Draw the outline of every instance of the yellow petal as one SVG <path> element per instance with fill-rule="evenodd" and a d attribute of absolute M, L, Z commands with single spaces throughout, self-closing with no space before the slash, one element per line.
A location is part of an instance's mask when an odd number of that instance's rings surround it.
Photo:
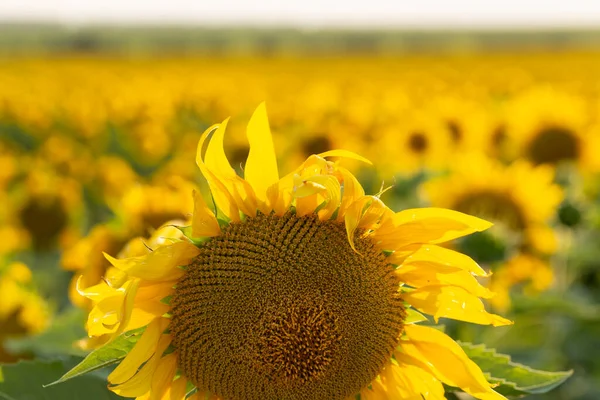
<path fill-rule="evenodd" d="M 207 167 L 217 175 L 217 176 L 225 178 L 236 178 L 237 176 L 236 172 L 231 166 L 226 156 L 224 149 L 224 136 L 229 118 L 226 118 L 213 132 L 213 134 L 209 141 L 205 155 L 204 161 Z"/>
<path fill-rule="evenodd" d="M 327 205 L 318 211 L 319 218 L 322 220 L 326 220 L 330 218 L 338 207 L 339 207 L 341 198 L 341 187 L 337 178 L 331 175 L 318 175 L 308 179 L 308 181 L 322 185 L 325 189 L 325 191 L 321 193 L 325 199 Z"/>
<path fill-rule="evenodd" d="M 212 190 L 213 195 L 222 190 L 222 186 L 224 186 L 237 207 L 241 211 L 250 216 L 254 216 L 258 207 L 256 200 L 254 191 L 249 183 L 239 177 L 231 166 L 224 152 L 224 136 L 228 120 L 227 118 L 214 132 L 208 144 L 204 161 L 213 178 L 209 181 L 210 187 L 215 186 L 216 190 Z M 221 185 L 215 184 L 217 180 Z M 233 216 L 229 215 L 230 219 Z"/>
<path fill-rule="evenodd" d="M 404 258 L 402 264 L 417 264 L 421 265 L 426 264 L 433 264 L 450 269 L 463 270 L 468 272 L 477 276 L 485 277 L 489 276 L 473 259 L 466 255 L 452 250 L 435 245 L 429 244 L 420 246 L 415 252 Z"/>
<path fill-rule="evenodd" d="M 395 356 L 397 362 L 390 362 L 384 369 L 381 375 L 383 385 L 385 386 L 390 399 L 423 400 L 445 400 L 443 385 L 438 379 L 415 363 L 411 357 L 403 353 L 398 352 Z"/>
<path fill-rule="evenodd" d="M 511 321 L 494 314 L 491 314 L 486 311 L 483 304 L 479 298 L 471 294 L 461 287 L 453 286 L 434 285 L 430 286 L 425 286 L 402 294 L 402 298 L 418 310 L 425 313 L 432 315 L 436 321 L 441 317 L 444 317 L 478 324 L 498 326 L 513 324 Z"/>
<path fill-rule="evenodd" d="M 438 208 L 423 208 L 419 209 L 409 209 L 398 212 L 379 228 L 375 234 L 376 240 L 380 241 L 380 247 L 387 249 L 397 249 L 413 243 L 431 243 L 436 244 L 441 243 L 482 230 L 488 229 L 492 224 L 484 220 L 455 211 Z"/>
<path fill-rule="evenodd" d="M 360 227 L 368 229 L 384 216 L 388 209 L 381 201 L 381 200 L 373 196 L 363 196 L 351 204 L 346 211 L 344 218 L 348 239 L 352 249 L 356 251 L 354 244 L 354 238 L 356 229 Z"/>
<path fill-rule="evenodd" d="M 402 282 L 412 287 L 417 288 L 432 285 L 448 285 L 461 287 L 471 294 L 483 298 L 490 298 L 494 295 L 491 291 L 484 287 L 467 271 L 452 269 L 439 264 L 427 263 L 404 263 L 394 271 Z"/>
<path fill-rule="evenodd" d="M 100 336 L 106 334 L 112 334 L 117 330 L 120 319 L 119 310 L 121 310 L 125 299 L 125 292 L 117 292 L 114 296 L 108 297 L 103 299 L 94 305 L 88 316 L 87 323 L 88 336 Z"/>
<path fill-rule="evenodd" d="M 345 150 L 338 149 L 336 150 L 332 150 L 328 151 L 318 154 L 319 157 L 325 158 L 330 157 L 334 157 L 347 158 L 356 160 L 372 165 L 372 162 L 365 158 L 353 152 Z"/>
<path fill-rule="evenodd" d="M 250 120 L 247 127 L 247 137 L 250 145 L 250 149 L 244 172 L 245 179 L 252 187 L 257 198 L 264 202 L 267 197 L 267 189 L 279 181 L 279 176 L 276 156 L 268 120 L 265 104 L 264 102 L 257 107 Z"/>
<path fill-rule="evenodd" d="M 105 253 L 105 256 L 112 265 L 131 276 L 138 277 L 143 279 L 152 281 L 167 280 L 172 280 L 180 278 L 184 272 L 179 266 L 188 265 L 195 256 L 199 255 L 199 249 L 191 243 L 185 241 L 182 241 L 159 247 L 147 255 L 122 259 L 116 259 Z"/>
<path fill-rule="evenodd" d="M 300 217 L 308 215 L 313 214 L 317 208 L 324 200 L 324 198 L 318 194 L 317 194 L 296 199 L 295 207 L 296 205 L 296 215 Z"/>
<path fill-rule="evenodd" d="M 109 384 L 120 384 L 130 379 L 137 372 L 139 368 L 144 362 L 148 361 L 155 352 L 159 339 L 168 323 L 168 320 L 161 318 L 157 318 L 149 324 L 139 340 L 115 369 L 108 377 Z"/>
<path fill-rule="evenodd" d="M 291 206 L 293 198 L 292 191 L 293 193 L 294 182 L 293 173 L 282 178 L 275 184 L 268 188 L 267 193 L 268 202 L 275 215 L 282 216 L 287 212 L 288 212 Z"/>
<path fill-rule="evenodd" d="M 152 377 L 150 396 L 150 400 L 162 400 L 168 389 L 171 385 L 177 369 L 177 357 L 175 353 L 171 353 L 161 358 L 156 369 Z"/>
<path fill-rule="evenodd" d="M 337 219 L 338 221 L 342 221 L 347 210 L 351 204 L 361 198 L 365 195 L 364 189 L 360 183 L 352 173 L 346 169 L 342 167 L 338 167 L 338 170 L 342 177 L 343 183 L 343 195 L 341 201 Z"/>
<path fill-rule="evenodd" d="M 209 184 L 212 195 L 218 208 L 229 218 L 235 222 L 240 222 L 239 210 L 235 201 L 224 184 L 209 168 L 205 163 L 202 154 L 205 141 L 207 140 L 211 133 L 219 129 L 220 125 L 213 125 L 203 133 L 199 141 L 197 149 L 196 162 L 203 175 Z"/>
<path fill-rule="evenodd" d="M 406 337 L 401 340 L 399 350 L 394 354 L 400 357 L 404 354 L 422 362 L 424 367 L 428 368 L 428 372 L 447 385 L 458 387 L 475 397 L 484 400 L 505 400 L 505 397 L 495 392 L 485 378 L 481 370 L 464 352 L 456 342 L 442 332 L 432 328 L 416 325 L 406 325 L 405 330 Z"/>
<path fill-rule="evenodd" d="M 194 211 L 192 221 L 192 235 L 194 238 L 207 237 L 212 237 L 220 235 L 221 231 L 217 220 L 212 210 L 210 210 L 203 198 L 202 194 L 195 191 L 193 192 L 194 202 Z"/>
<path fill-rule="evenodd" d="M 77 292 L 82 296 L 86 297 L 94 302 L 98 302 L 107 297 L 114 296 L 117 290 L 109 286 L 103 281 L 95 285 L 82 289 L 80 287 L 83 275 L 80 275 L 77 281 L 76 288 Z"/>
<path fill-rule="evenodd" d="M 179 378 L 175 379 L 171 385 L 168 389 L 166 395 L 164 396 L 164 400 L 183 400 L 185 399 L 187 384 L 187 379 L 181 375 Z"/>
<path fill-rule="evenodd" d="M 156 347 L 156 350 L 154 354 L 132 378 L 121 384 L 113 386 L 109 385 L 110 390 L 123 397 L 136 397 L 144 395 L 151 390 L 152 381 L 152 377 L 157 368 L 162 356 L 162 355 L 167 348 L 171 341 L 170 335 L 162 335 Z"/>
<path fill-rule="evenodd" d="M 140 279 L 135 279 L 127 282 L 124 286 L 126 289 L 126 294 L 125 299 L 119 312 L 119 318 L 120 322 L 118 328 L 112 336 L 115 337 L 126 331 L 129 325 L 134 306 L 135 298 L 140 283 Z"/>

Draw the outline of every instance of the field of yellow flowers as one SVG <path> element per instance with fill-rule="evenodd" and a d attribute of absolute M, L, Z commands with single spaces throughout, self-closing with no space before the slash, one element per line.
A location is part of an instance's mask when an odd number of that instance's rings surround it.
<path fill-rule="evenodd" d="M 291 172 L 310 155 L 343 148 L 373 161 L 373 167 L 351 160 L 347 165 L 369 193 L 375 193 L 394 210 L 421 207 L 449 208 L 494 222 L 494 227 L 453 242 L 452 247 L 476 260 L 492 276 L 481 282 L 496 294 L 485 301 L 487 309 L 514 321 L 514 325 L 494 329 L 442 319 L 438 322 L 501 388 L 504 395 L 529 395 L 533 398 L 594 400 L 600 398 L 600 191 L 600 53 L 574 52 L 388 56 L 166 57 L 67 56 L 0 58 L 0 365 L 0 398 L 17 399 L 65 398 L 83 384 L 90 392 L 88 399 L 110 399 L 102 369 L 61 385 L 44 388 L 104 342 L 102 338 L 86 338 L 85 321 L 92 304 L 81 292 L 102 282 L 111 264 L 102 252 L 119 258 L 143 254 L 154 233 L 165 223 L 188 220 L 194 211 L 193 190 L 208 196 L 209 188 L 196 164 L 197 143 L 206 129 L 230 116 L 224 147 L 232 167 L 242 175 L 250 149 L 244 133 L 253 110 L 265 100 L 281 175 Z M 497 375 L 487 365 L 503 364 L 510 373 Z M 466 398 L 448 391 L 447 398 Z M 36 383 L 28 389 L 27 375 Z M 511 354 L 512 363 L 499 354 Z M 515 363 L 531 365 L 532 371 Z"/>

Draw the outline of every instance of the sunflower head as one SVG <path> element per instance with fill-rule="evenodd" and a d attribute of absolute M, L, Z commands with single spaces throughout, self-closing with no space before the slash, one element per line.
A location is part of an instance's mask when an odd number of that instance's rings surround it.
<path fill-rule="evenodd" d="M 471 258 L 437 245 L 490 226 L 486 221 L 444 209 L 414 209 L 393 213 L 377 196 L 367 196 L 356 178 L 333 157 L 369 161 L 342 149 L 312 155 L 295 170 L 280 178 L 264 104 L 260 105 L 246 128 L 250 147 L 243 178 L 237 175 L 226 157 L 223 142 L 227 120 L 206 130 L 198 146 L 197 164 L 208 183 L 214 204 L 206 202 L 200 193 L 194 192 L 194 211 L 190 227 L 180 229 L 186 236 L 163 232 L 163 239 L 148 246 L 147 254 L 119 259 L 106 255 L 113 266 L 100 284 L 80 291 L 95 303 L 88 320 L 88 334 L 115 336 L 145 327 L 135 347 L 109 376 L 110 389 L 125 397 L 184 399 L 187 385 L 193 385 L 196 395 L 224 399 L 348 399 L 359 394 L 365 398 L 442 398 L 444 384 L 459 387 L 478 398 L 501 399 L 478 368 L 450 338 L 435 329 L 414 324 L 427 319 L 418 311 L 440 318 L 445 317 L 482 324 L 505 325 L 511 322 L 486 312 L 479 298 L 492 296 L 474 277 L 487 275 Z"/>

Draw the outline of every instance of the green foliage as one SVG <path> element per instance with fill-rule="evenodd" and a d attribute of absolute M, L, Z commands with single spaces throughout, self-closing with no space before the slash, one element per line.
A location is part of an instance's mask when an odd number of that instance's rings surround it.
<path fill-rule="evenodd" d="M 142 329 L 124 333 L 112 341 L 93 351 L 86 357 L 80 363 L 60 377 L 60 379 L 53 381 L 49 386 L 64 382 L 76 377 L 86 374 L 107 366 L 117 363 L 125 357 L 139 339 Z"/>
<path fill-rule="evenodd" d="M 23 361 L 17 364 L 0 366 L 0 388 L 0 400 L 78 400 L 82 399 L 91 400 L 115 400 L 121 398 L 107 389 L 106 382 L 103 378 L 92 374 L 59 386 L 45 387 L 43 385 L 58 378 L 68 370 L 68 363 L 61 361 Z"/>
<path fill-rule="evenodd" d="M 459 343 L 468 356 L 483 370 L 490 382 L 499 385 L 494 389 L 498 392 L 506 396 L 516 396 L 518 397 L 530 394 L 539 394 L 546 393 L 555 388 L 567 380 L 573 373 L 573 371 L 550 372 L 533 369 L 524 365 L 512 362 L 509 356 L 502 354 L 498 354 L 495 349 L 491 349 L 487 348 L 483 345 L 475 345 L 468 343 Z"/>
<path fill-rule="evenodd" d="M 412 308 L 407 308 L 406 312 L 407 312 L 406 318 L 404 322 L 406 324 L 416 323 L 425 321 L 429 320 L 424 315 Z"/>

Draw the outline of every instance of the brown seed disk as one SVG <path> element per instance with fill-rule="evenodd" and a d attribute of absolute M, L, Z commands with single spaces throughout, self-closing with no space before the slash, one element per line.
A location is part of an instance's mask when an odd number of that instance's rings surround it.
<path fill-rule="evenodd" d="M 333 221 L 321 221 L 315 216 L 299 217 L 288 213 L 284 217 L 260 215 L 224 228 L 221 235 L 204 245 L 178 285 L 172 300 L 172 316 L 171 330 L 179 355 L 179 368 L 200 390 L 208 390 L 227 400 L 340 400 L 354 395 L 371 382 L 390 358 L 402 331 L 405 312 L 399 292 L 399 283 L 384 255 L 369 238 L 355 237 L 358 255 L 349 245 L 344 224 Z"/>

